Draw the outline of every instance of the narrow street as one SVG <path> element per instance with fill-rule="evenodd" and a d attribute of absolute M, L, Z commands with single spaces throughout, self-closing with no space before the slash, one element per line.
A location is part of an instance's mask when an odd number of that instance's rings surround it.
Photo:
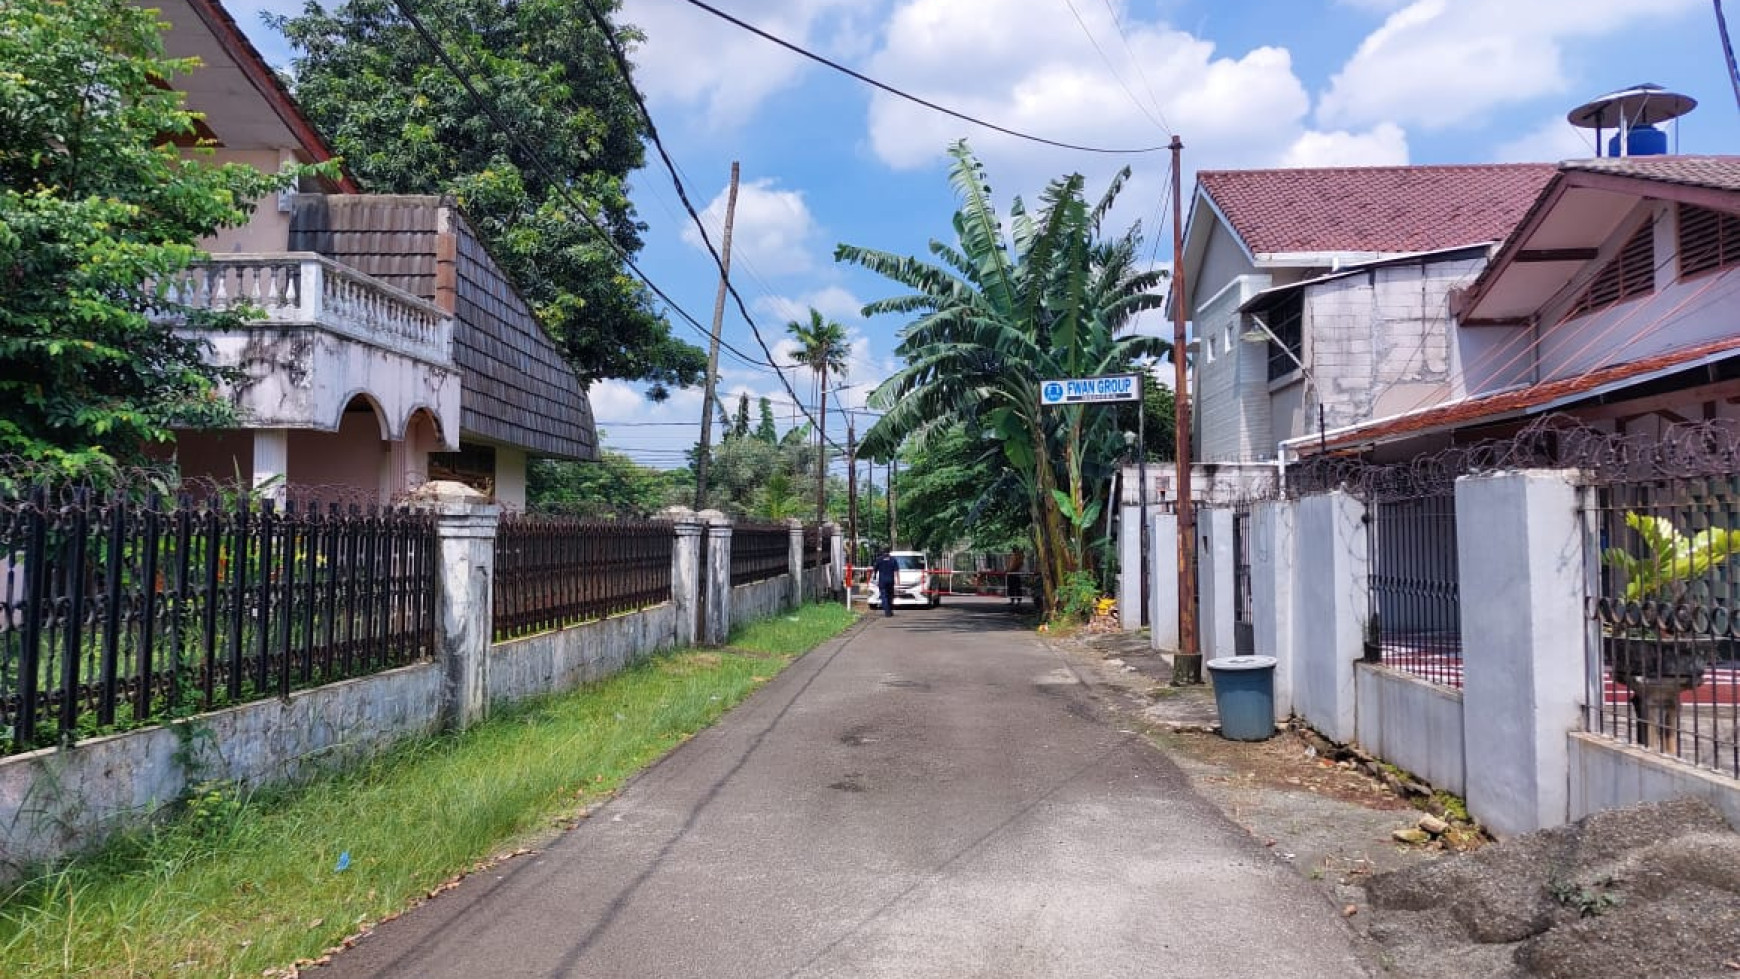
<path fill-rule="evenodd" d="M 1039 640 L 999 603 L 964 601 L 877 618 L 812 652 L 712 729 L 698 735 L 543 852 L 472 877 L 455 890 L 380 929 L 315 974 L 320 977 L 965 977 L 1353 977 L 1367 974 L 1351 932 L 1322 896 L 1197 795 L 1173 763 L 1105 716 L 1066 659 Z"/>

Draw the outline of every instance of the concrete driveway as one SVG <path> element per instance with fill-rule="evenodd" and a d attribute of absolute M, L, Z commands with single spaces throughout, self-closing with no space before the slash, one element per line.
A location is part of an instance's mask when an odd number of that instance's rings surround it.
<path fill-rule="evenodd" d="M 682 746 L 546 851 L 503 865 L 383 927 L 314 975 L 322 977 L 973 977 L 1352 977 L 1369 975 L 1352 932 L 1321 895 L 1198 796 L 1172 762 L 1104 714 L 1070 663 L 995 602 L 966 600 L 870 620 L 798 662 L 717 725 Z"/>

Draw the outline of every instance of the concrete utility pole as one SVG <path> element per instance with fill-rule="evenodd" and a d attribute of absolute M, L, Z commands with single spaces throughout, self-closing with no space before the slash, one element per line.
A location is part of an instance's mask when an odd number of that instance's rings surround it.
<path fill-rule="evenodd" d="M 889 548 L 894 549 L 897 545 L 897 518 L 895 482 L 898 474 L 898 461 L 896 456 L 891 458 L 888 466 L 887 483 L 887 501 L 889 524 Z"/>
<path fill-rule="evenodd" d="M 857 496 L 855 445 L 855 420 L 849 412 L 847 416 L 847 455 L 848 469 L 847 473 L 848 493 L 847 535 L 848 548 L 845 552 L 847 605 L 851 603 L 851 574 L 857 555 Z"/>
<path fill-rule="evenodd" d="M 1181 169 L 1182 140 L 1174 134 L 1169 145 L 1172 157 L 1173 231 L 1172 301 L 1174 321 L 1172 357 L 1175 375 L 1175 416 L 1179 648 L 1174 657 L 1173 683 L 1177 685 L 1202 683 L 1202 666 L 1197 627 L 1195 530 L 1190 477 L 1191 416 L 1186 361 L 1186 312 L 1182 290 L 1185 280 L 1183 260 Z"/>
<path fill-rule="evenodd" d="M 702 412 L 701 429 L 696 468 L 695 511 L 706 509 L 706 490 L 711 438 L 713 404 L 715 400 L 721 330 L 726 298 L 728 293 L 732 234 L 740 171 L 739 163 L 735 160 L 731 166 L 727 205 L 724 219 L 721 248 L 721 271 L 711 329 L 708 364 Z"/>

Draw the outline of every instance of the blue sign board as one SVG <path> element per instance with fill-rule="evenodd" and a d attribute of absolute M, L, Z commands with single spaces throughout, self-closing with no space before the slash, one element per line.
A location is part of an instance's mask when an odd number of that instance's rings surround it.
<path fill-rule="evenodd" d="M 1046 380 L 1041 385 L 1041 406 L 1049 406 L 1105 402 L 1139 401 L 1143 395 L 1139 375 L 1108 375 L 1073 379 Z"/>

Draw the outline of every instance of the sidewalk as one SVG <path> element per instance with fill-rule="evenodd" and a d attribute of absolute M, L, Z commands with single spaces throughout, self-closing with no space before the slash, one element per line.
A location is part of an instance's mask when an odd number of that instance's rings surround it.
<path fill-rule="evenodd" d="M 1369 974 L 1353 932 L 1323 895 L 1191 789 L 1190 779 L 1142 738 L 1116 725 L 1069 660 L 1024 629 L 1002 603 L 961 600 L 868 622 L 810 654 L 716 726 L 688 742 L 546 851 L 505 864 L 380 929 L 316 976 L 857 977 L 1354 977 Z"/>

